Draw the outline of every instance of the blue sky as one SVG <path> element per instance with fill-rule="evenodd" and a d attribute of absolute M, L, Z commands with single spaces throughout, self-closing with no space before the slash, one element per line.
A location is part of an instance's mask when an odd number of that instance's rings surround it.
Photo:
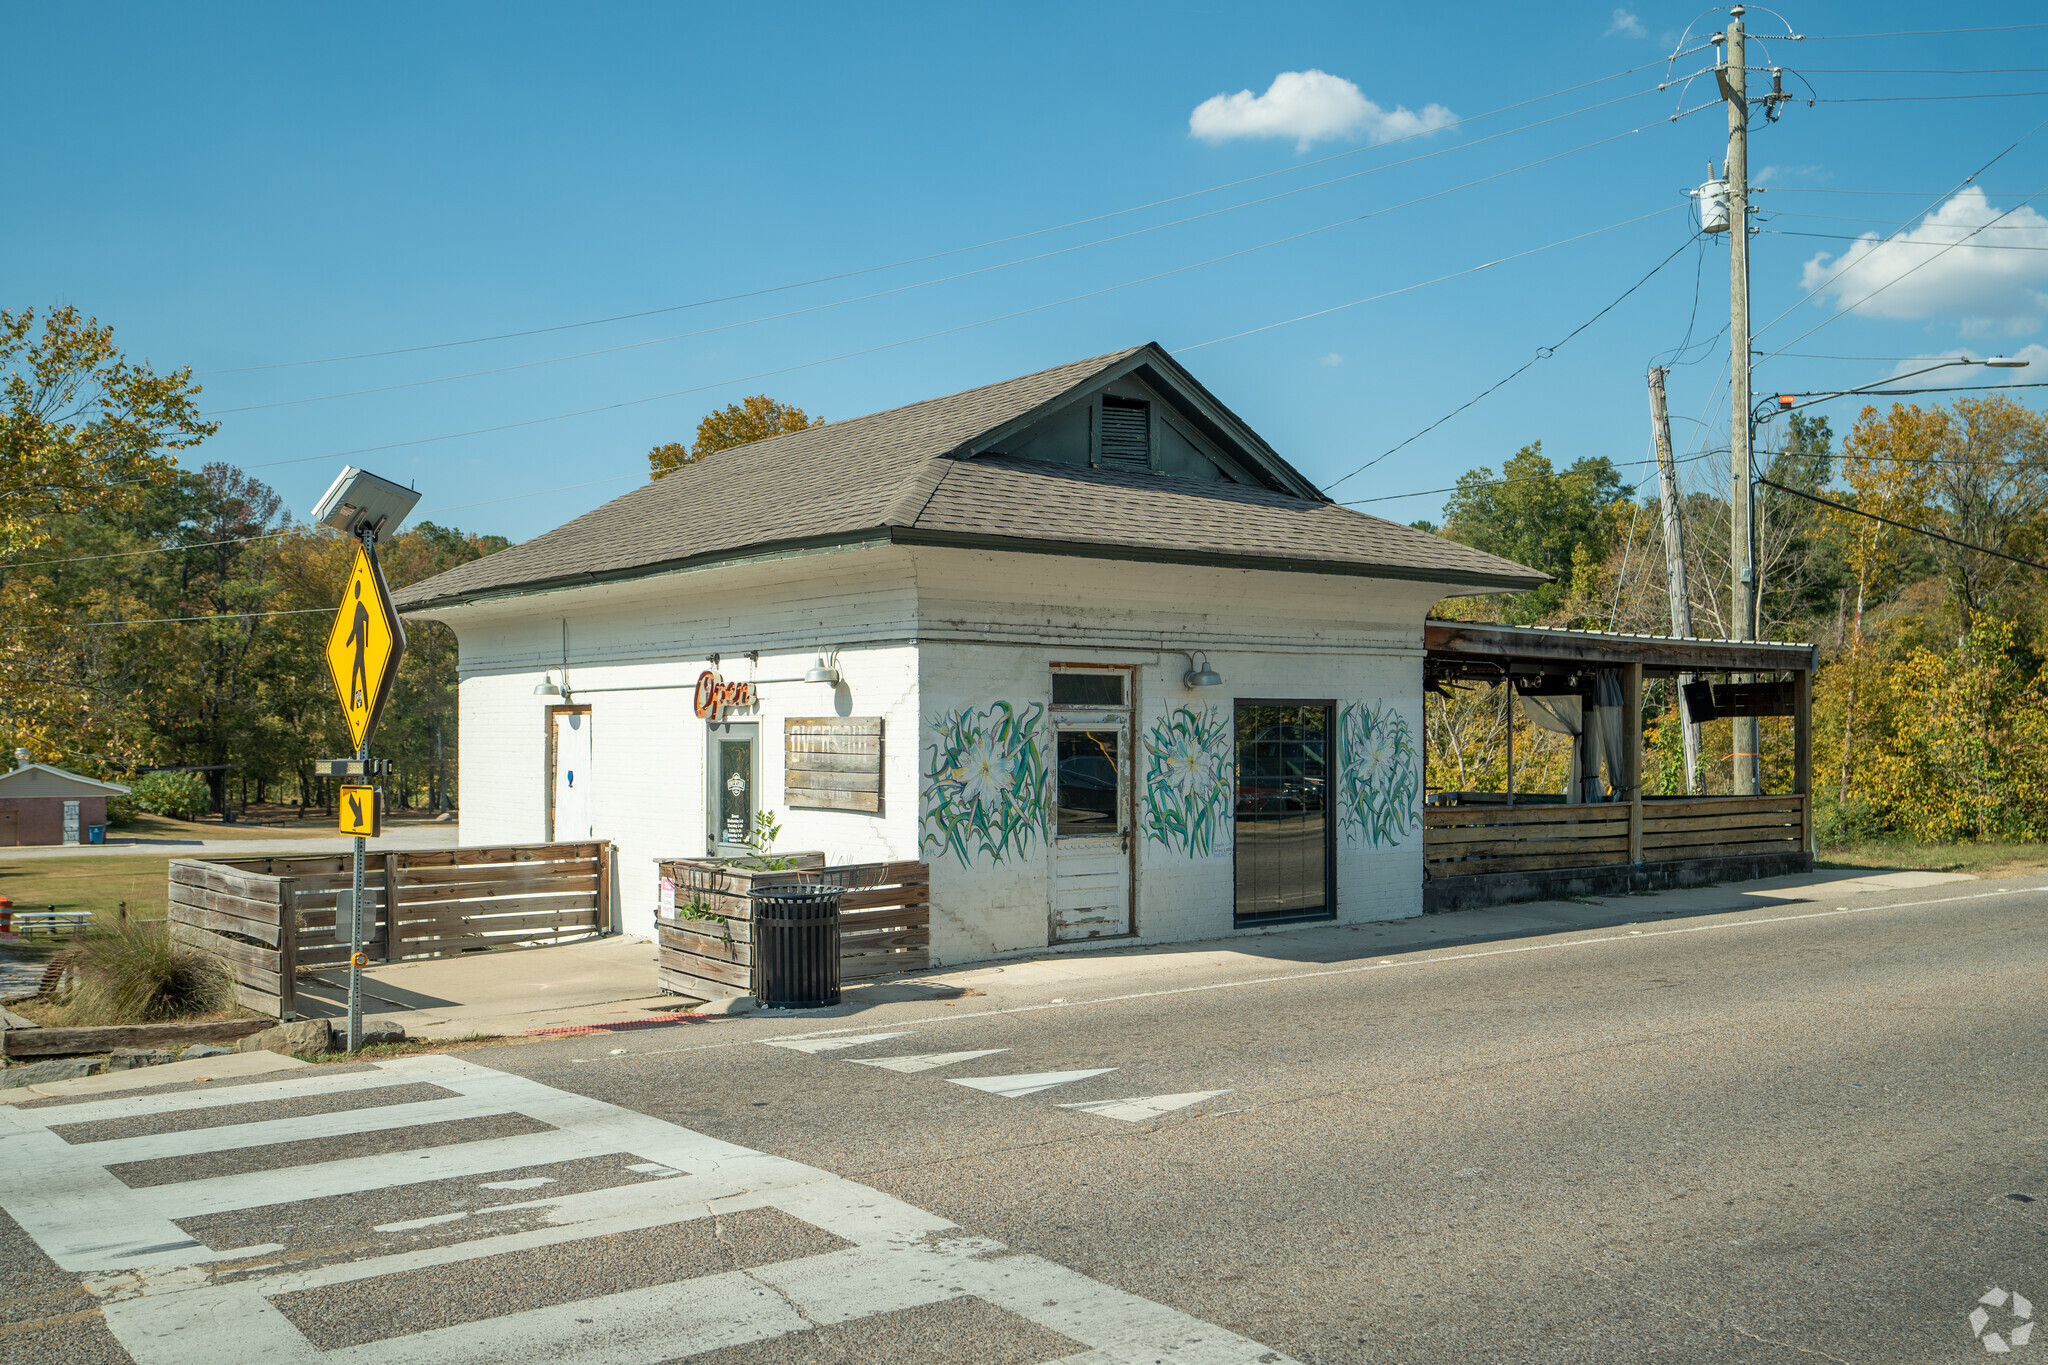
<path fill-rule="evenodd" d="M 273 482 L 302 516 L 345 459 L 422 488 L 421 518 L 525 539 L 636 485 L 650 445 L 689 438 L 706 410 L 761 390 L 833 420 L 930 397 L 1146 340 L 1161 341 L 1309 476 L 1327 484 L 1432 423 L 1573 330 L 1676 250 L 1678 258 L 1600 322 L 1491 397 L 1342 485 L 1341 498 L 1380 498 L 1442 487 L 1538 438 L 1554 457 L 1646 458 L 1645 366 L 1687 336 L 1704 343 L 1726 322 L 1726 238 L 1695 247 L 1686 195 L 1725 146 L 1721 111 L 1666 118 L 1713 98 L 1711 78 L 1657 92 L 1680 34 L 1714 32 L 1723 12 L 1605 4 L 1529 6 L 604 6 L 208 7 L 178 11 L 16 5 L 0 12 L 0 44 L 19 54 L 3 91 L 11 207 L 0 219 L 0 303 L 13 308 L 69 302 L 111 324 L 131 353 L 200 371 L 222 431 L 197 456 L 239 463 Z M 1859 232 L 1887 234 L 1946 202 L 1945 191 L 2048 115 L 2048 98 L 1895 101 L 1892 97 L 2047 89 L 2048 59 L 2048 29 L 1827 41 L 1816 36 L 2039 21 L 2036 6 L 1804 3 L 1783 11 L 1806 43 L 1772 42 L 1751 58 L 1803 72 L 1822 96 L 1878 102 L 1794 104 L 1752 140 L 1765 230 L 1754 243 L 1754 314 L 1766 352 L 1757 390 L 1842 388 L 1884 377 L 1915 355 L 2017 351 L 2040 342 L 2048 249 L 2048 219 L 2022 206 L 1954 252 L 1882 251 L 1802 305 Z M 2002 159 L 1926 236 L 1946 242 L 2048 188 L 2048 129 Z M 1681 450 L 1725 447 L 1724 345 L 1695 347 L 1670 381 Z M 1439 514 L 1434 494 L 1368 505 L 1402 521 Z M 1790 347 L 1800 333 L 1881 287 L 1882 293 Z M 1785 33 L 1788 24 L 1752 8 L 1752 33 Z M 859 271 L 850 279 L 684 306 Z M 1670 65 L 1682 77 L 1707 66 L 1711 50 Z"/>

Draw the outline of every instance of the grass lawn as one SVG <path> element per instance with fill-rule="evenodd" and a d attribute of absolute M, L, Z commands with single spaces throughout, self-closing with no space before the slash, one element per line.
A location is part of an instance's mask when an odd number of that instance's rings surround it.
<path fill-rule="evenodd" d="M 163 854 L 85 854 L 80 856 L 0 860 L 0 894 L 11 898 L 16 909 L 88 910 L 98 917 L 113 918 L 119 904 L 125 900 L 130 914 L 144 919 L 165 917 L 168 857 Z"/>
<path fill-rule="evenodd" d="M 2000 843 L 1924 844 L 1902 839 L 1875 839 L 1821 849 L 1817 867 L 1849 869 L 1866 868 L 1960 872 L 1988 878 L 2009 877 L 2048 871 L 2048 844 Z"/>

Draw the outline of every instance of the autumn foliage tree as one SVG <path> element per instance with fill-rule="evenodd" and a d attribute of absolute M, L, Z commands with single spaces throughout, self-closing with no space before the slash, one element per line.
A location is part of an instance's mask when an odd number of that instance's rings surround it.
<path fill-rule="evenodd" d="M 801 408 L 761 395 L 754 395 L 707 415 L 700 421 L 694 442 L 687 447 L 676 441 L 655 447 L 647 453 L 651 478 L 659 478 L 685 465 L 699 461 L 715 452 L 824 424 L 822 418 L 810 418 Z"/>

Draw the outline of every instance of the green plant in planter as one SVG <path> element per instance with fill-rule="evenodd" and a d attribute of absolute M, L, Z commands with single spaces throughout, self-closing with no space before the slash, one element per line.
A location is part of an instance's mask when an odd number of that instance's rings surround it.
<path fill-rule="evenodd" d="M 795 869 L 799 865 L 797 859 L 791 856 L 774 854 L 773 849 L 781 834 L 782 826 L 773 810 L 763 810 L 757 817 L 745 843 L 755 852 L 731 860 L 738 866 L 751 871 L 783 871 Z"/>

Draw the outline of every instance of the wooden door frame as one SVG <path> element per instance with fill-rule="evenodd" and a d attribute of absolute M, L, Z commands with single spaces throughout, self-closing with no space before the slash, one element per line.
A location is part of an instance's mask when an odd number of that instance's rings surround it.
<path fill-rule="evenodd" d="M 586 716 L 591 716 L 591 707 L 588 703 L 551 705 L 545 707 L 544 726 L 544 739 L 546 758 L 546 781 L 544 803 L 544 833 L 546 842 L 556 842 L 554 792 L 558 763 L 556 745 L 556 719 L 557 715 L 581 713 Z M 594 760 L 594 719 L 592 725 L 592 754 Z"/>
<path fill-rule="evenodd" d="M 1338 701 L 1326 698 L 1289 698 L 1233 697 L 1231 715 L 1232 753 L 1231 765 L 1233 930 L 1250 930 L 1278 924 L 1334 922 L 1338 914 L 1336 815 L 1333 792 L 1336 780 Z M 1238 778 L 1240 767 L 1238 713 L 1245 706 L 1318 707 L 1325 712 L 1324 841 L 1325 904 L 1321 912 L 1296 915 L 1273 915 L 1244 920 L 1238 909 Z"/>

